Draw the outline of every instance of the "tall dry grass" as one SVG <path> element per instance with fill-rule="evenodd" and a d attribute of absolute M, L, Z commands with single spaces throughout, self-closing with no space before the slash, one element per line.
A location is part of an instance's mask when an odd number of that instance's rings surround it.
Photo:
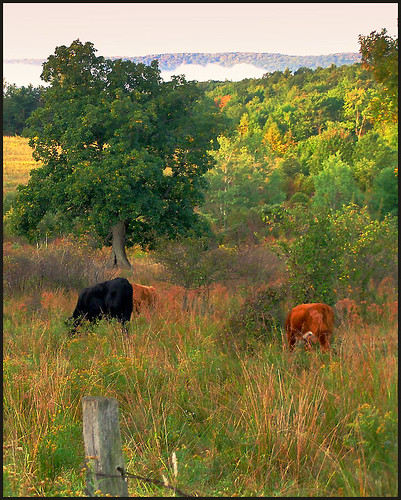
<path fill-rule="evenodd" d="M 82 496 L 84 488 L 81 398 L 86 395 L 115 397 L 120 404 L 120 421 L 127 470 L 135 474 L 160 478 L 165 475 L 171 483 L 192 494 L 212 496 L 395 496 L 397 492 L 397 332 L 395 319 L 388 317 L 380 324 L 342 322 L 337 330 L 331 353 L 306 352 L 299 348 L 290 354 L 283 344 L 281 332 L 275 329 L 267 341 L 254 341 L 250 350 L 229 344 L 225 331 L 229 317 L 238 310 L 243 300 L 235 292 L 219 284 L 212 289 L 207 299 L 195 295 L 189 307 L 183 308 L 182 289 L 164 282 L 151 282 L 153 274 L 143 266 L 141 280 L 156 286 L 160 298 L 154 310 L 132 317 L 127 339 L 117 323 L 101 321 L 98 325 L 83 325 L 74 338 L 69 338 L 64 321 L 74 308 L 78 290 L 53 287 L 51 283 L 43 284 L 32 303 L 35 290 L 28 288 L 6 297 L 4 305 L 4 466 L 8 496 Z M 166 491 L 131 480 L 128 487 L 131 496 L 167 495 Z M 174 474 L 172 463 L 173 451 L 177 459 L 178 475 Z"/>

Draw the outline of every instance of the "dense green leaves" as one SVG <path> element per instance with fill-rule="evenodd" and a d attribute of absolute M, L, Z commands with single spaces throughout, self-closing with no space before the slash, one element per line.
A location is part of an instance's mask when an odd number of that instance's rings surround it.
<path fill-rule="evenodd" d="M 325 204 L 334 209 L 341 209 L 342 205 L 354 202 L 361 207 L 367 203 L 371 217 L 381 217 L 388 213 L 395 214 L 398 201 L 396 188 L 398 135 L 394 124 L 378 120 L 374 102 L 382 98 L 381 89 L 370 73 L 359 64 L 349 66 L 311 69 L 301 68 L 293 74 L 280 72 L 268 73 L 262 79 L 245 80 L 241 82 L 210 83 L 208 94 L 218 102 L 222 113 L 232 120 L 231 131 L 220 142 L 220 148 L 214 155 L 217 165 L 207 173 L 210 182 L 203 210 L 215 224 L 215 229 L 224 232 L 228 224 L 227 215 L 236 203 L 235 214 L 241 214 L 242 221 L 249 221 L 250 212 L 257 208 L 261 212 L 277 202 L 290 207 L 300 196 L 304 201 L 313 198 L 314 205 Z M 384 195 L 383 183 L 387 186 L 388 196 Z M 251 232 L 255 227 L 248 223 Z M 381 173 L 388 168 L 390 173 Z"/>
<path fill-rule="evenodd" d="M 333 242 L 333 233 L 331 229 L 330 209 L 326 207 L 313 209 L 302 204 L 296 204 L 294 208 L 285 210 L 280 209 L 271 211 L 267 216 L 266 221 L 271 227 L 276 226 L 280 228 L 281 233 L 275 248 L 286 264 L 293 300 L 299 303 L 312 302 L 325 302 L 332 305 L 336 294 L 334 289 L 339 277 L 339 269 L 336 269 L 335 263 L 338 255 L 337 245 Z"/>
<path fill-rule="evenodd" d="M 373 195 L 371 201 L 371 207 L 373 212 L 378 218 L 382 219 L 387 214 L 398 216 L 398 173 L 391 167 L 387 167 L 381 171 L 373 181 Z"/>
<path fill-rule="evenodd" d="M 113 61 L 95 56 L 95 49 L 90 42 L 83 44 L 76 39 L 70 47 L 60 46 L 44 65 L 42 76 L 50 85 L 45 95 L 43 108 L 37 110 L 29 120 L 29 132 L 35 157 L 43 162 L 44 166 L 36 171 L 27 186 L 21 187 L 13 215 L 15 230 L 33 238 L 39 223 L 49 210 L 64 214 L 65 231 L 87 226 L 101 238 L 106 238 L 112 226 L 121 221 L 125 224 L 127 241 L 144 245 L 151 244 L 158 235 L 174 236 L 191 228 L 198 217 L 193 208 L 202 201 L 203 176 L 213 163 L 211 157 L 207 152 L 222 120 L 212 118 L 217 111 L 213 101 L 203 97 L 200 88 L 178 76 L 166 84 L 162 81 L 156 60 L 150 66 L 119 60 Z"/>
<path fill-rule="evenodd" d="M 293 300 L 300 303 L 307 302 L 325 302 L 332 305 L 336 296 L 345 296 L 365 300 L 370 281 L 377 283 L 385 276 L 397 272 L 397 250 L 398 234 L 397 221 L 391 217 L 385 217 L 381 222 L 370 217 L 366 209 L 361 209 L 353 204 L 346 205 L 340 210 L 334 210 L 326 206 L 296 204 L 293 208 L 283 210 L 282 208 L 272 209 L 266 216 L 266 221 L 269 226 L 274 226 L 280 229 L 280 237 L 275 244 L 276 251 L 282 256 L 286 264 Z"/>
<path fill-rule="evenodd" d="M 353 177 L 352 168 L 341 160 L 339 153 L 333 155 L 323 162 L 323 167 L 321 171 L 313 177 L 315 188 L 315 194 L 312 203 L 317 206 L 327 206 L 334 210 L 338 210 L 352 202 L 361 204 L 362 200 L 362 194 L 358 188 L 356 182 Z"/>

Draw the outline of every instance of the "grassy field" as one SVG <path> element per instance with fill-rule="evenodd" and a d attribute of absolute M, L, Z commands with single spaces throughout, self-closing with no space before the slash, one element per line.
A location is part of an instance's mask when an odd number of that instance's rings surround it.
<path fill-rule="evenodd" d="M 16 136 L 12 137 L 3 136 L 3 195 L 14 192 L 18 184 L 26 184 L 29 179 L 29 173 L 32 168 L 35 168 L 40 165 L 32 158 L 32 150 L 28 144 L 28 139 Z"/>
<path fill-rule="evenodd" d="M 396 290 L 383 288 L 381 304 L 368 304 L 364 315 L 354 313 L 350 303 L 338 319 L 331 353 L 297 348 L 292 354 L 285 348 L 282 327 L 269 329 L 263 339 L 254 334 L 252 319 L 246 326 L 237 318 L 245 299 L 260 285 L 217 283 L 207 298 L 199 296 L 183 308 L 183 290 L 166 282 L 162 271 L 148 255 L 130 251 L 133 272 L 120 273 L 135 282 L 155 286 L 159 297 L 155 310 L 131 319 L 128 337 L 123 337 L 119 324 L 103 321 L 91 326 L 83 325 L 75 337 L 69 337 L 65 321 L 73 311 L 80 288 L 113 276 L 106 249 L 94 250 L 82 241 L 60 239 L 42 248 L 11 239 L 3 243 L 3 496 L 83 496 L 85 488 L 82 397 L 92 395 L 118 399 L 125 465 L 129 473 L 160 480 L 165 477 L 182 491 L 195 496 L 361 496 L 371 497 L 398 496 L 398 366 Z M 28 179 L 29 164 L 26 141 L 22 139 L 25 161 L 5 170 L 6 191 Z M 172 491 L 130 478 L 128 484 L 130 496 L 173 496 Z M 172 459 L 175 452 L 179 474 L 174 474 Z M 10 145 L 15 138 L 4 138 L 4 143 Z M 8 154 L 4 164 L 11 165 Z"/>
<path fill-rule="evenodd" d="M 192 495 L 226 496 L 397 496 L 397 327 L 394 316 L 382 314 L 380 320 L 369 324 L 355 320 L 338 324 L 332 353 L 306 352 L 300 348 L 290 354 L 283 343 L 281 328 L 270 332 L 268 340 L 250 340 L 246 347 L 236 347 L 227 335 L 227 321 L 238 309 L 245 291 L 217 285 L 211 292 L 208 302 L 201 307 L 195 301 L 187 311 L 182 308 L 182 290 L 160 281 L 154 282 L 145 258 L 133 261 L 143 274 L 134 280 L 156 286 L 160 299 L 155 311 L 132 319 L 127 339 L 123 337 L 119 325 L 102 321 L 97 326 L 83 327 L 74 338 L 69 338 L 64 321 L 73 311 L 79 290 L 65 288 L 60 273 L 53 283 L 43 281 L 32 271 L 37 249 L 9 244 L 5 250 L 5 291 L 3 317 L 4 476 L 6 496 L 81 496 L 84 490 L 82 420 L 81 398 L 87 395 L 113 397 L 118 399 L 126 469 L 130 473 L 161 480 L 164 474 L 173 485 Z M 39 260 L 50 268 L 58 263 L 58 272 L 73 273 L 73 261 L 65 257 L 70 251 L 64 242 L 42 250 Z M 130 479 L 129 490 L 130 496 L 171 496 L 171 491 Z M 104 253 L 92 255 L 98 277 L 107 278 Z M 178 461 L 178 477 L 173 476 L 171 460 L 174 451 Z M 77 274 L 81 260 L 77 254 Z"/>

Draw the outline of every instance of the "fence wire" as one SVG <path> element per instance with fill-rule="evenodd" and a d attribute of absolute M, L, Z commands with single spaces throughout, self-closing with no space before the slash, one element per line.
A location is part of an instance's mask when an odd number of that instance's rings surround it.
<path fill-rule="evenodd" d="M 121 467 L 117 467 L 117 469 L 120 473 L 120 475 L 113 475 L 101 473 L 95 473 L 95 477 L 109 477 L 107 478 L 116 477 L 122 477 L 126 482 L 128 478 L 136 479 L 144 482 L 149 483 L 172 490 L 175 493 L 183 497 L 194 497 L 194 496 L 184 492 L 175 486 L 167 485 L 161 480 L 148 478 L 130 473 L 126 471 Z"/>

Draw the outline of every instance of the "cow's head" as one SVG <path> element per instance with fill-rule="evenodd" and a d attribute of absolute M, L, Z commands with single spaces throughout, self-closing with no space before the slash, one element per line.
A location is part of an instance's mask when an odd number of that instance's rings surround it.
<path fill-rule="evenodd" d="M 307 344 L 316 343 L 318 339 L 317 338 L 311 331 L 309 331 L 302 335 L 302 338 Z"/>

